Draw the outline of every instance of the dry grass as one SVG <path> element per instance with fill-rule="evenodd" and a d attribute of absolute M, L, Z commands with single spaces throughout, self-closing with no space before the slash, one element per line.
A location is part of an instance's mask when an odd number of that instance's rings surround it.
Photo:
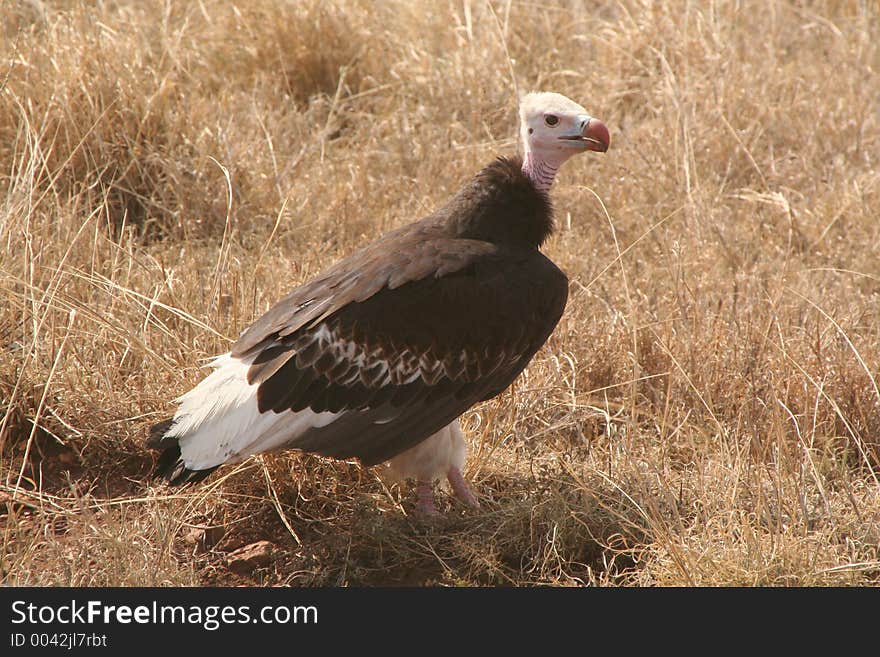
<path fill-rule="evenodd" d="M 880 99 L 880 11 L 873 1 L 654 3 L 648 1 L 384 3 L 262 0 L 248 3 L 116 0 L 98 3 L 31 0 L 0 5 L 0 528 L 0 582 L 11 584 L 357 584 L 874 585 L 880 583 Z M 147 425 L 171 411 L 169 400 L 199 380 L 204 362 L 287 290 L 370 238 L 434 209 L 491 157 L 514 150 L 516 104 L 511 71 L 521 87 L 559 90 L 582 102 L 612 128 L 611 152 L 579 157 L 566 166 L 554 191 L 560 228 L 546 250 L 572 278 L 569 307 L 555 334 L 510 392 L 465 414 L 472 452 L 469 473 L 484 504 L 477 513 L 454 507 L 435 525 L 413 519 L 410 490 L 387 486 L 370 469 L 291 453 L 264 457 L 220 471 L 200 487 L 172 491 L 148 481 L 151 457 L 142 447 Z M 242 576 L 227 569 L 225 554 L 260 538 L 276 544 L 270 566 Z"/>

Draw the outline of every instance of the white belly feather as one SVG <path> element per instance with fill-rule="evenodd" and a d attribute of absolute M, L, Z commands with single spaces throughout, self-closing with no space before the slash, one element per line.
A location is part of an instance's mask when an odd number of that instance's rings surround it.
<path fill-rule="evenodd" d="M 464 466 L 466 458 L 466 444 L 460 426 L 459 418 L 422 442 L 388 461 L 388 467 L 392 476 L 399 479 L 414 478 L 420 481 L 432 481 L 447 477 L 451 467 L 461 470 Z"/>

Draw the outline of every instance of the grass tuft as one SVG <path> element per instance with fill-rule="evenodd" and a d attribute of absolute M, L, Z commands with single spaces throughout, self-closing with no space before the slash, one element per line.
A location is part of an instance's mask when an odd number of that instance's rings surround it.
<path fill-rule="evenodd" d="M 747 3 L 567 3 L 251 2 L 241 7 L 218 1 L 71 2 L 4 3 L 0 8 L 0 548 L 0 583 L 28 585 L 713 585 L 880 585 L 880 222 L 880 14 L 872 2 L 771 3 L 759 12 Z M 446 514 L 434 523 L 413 517 L 412 490 L 382 480 L 381 471 L 292 453 L 265 456 L 219 471 L 199 486 L 172 491 L 148 480 L 153 458 L 143 447 L 147 427 L 172 412 L 172 401 L 204 376 L 203 364 L 287 291 L 369 240 L 433 210 L 493 157 L 515 151 L 516 90 L 559 90 L 585 105 L 612 129 L 611 150 L 566 164 L 553 191 L 559 228 L 545 250 L 571 277 L 570 302 L 557 330 L 512 389 L 463 416 L 471 454 L 468 469 L 483 508 L 467 511 L 440 495 Z M 265 539 L 274 545 L 268 565 L 234 570 L 226 557 L 237 549 Z"/>

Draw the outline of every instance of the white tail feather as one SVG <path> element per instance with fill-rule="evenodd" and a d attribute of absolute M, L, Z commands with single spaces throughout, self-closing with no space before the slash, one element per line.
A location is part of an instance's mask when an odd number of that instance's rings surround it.
<path fill-rule="evenodd" d="M 310 410 L 260 413 L 257 404 L 257 385 L 248 384 L 246 376 L 254 357 L 242 359 L 232 357 L 229 352 L 214 359 L 210 364 L 214 371 L 195 387 L 177 400 L 181 404 L 174 417 L 174 422 L 166 435 L 178 438 L 183 462 L 188 469 L 201 470 L 227 463 L 239 462 L 254 454 L 280 449 L 310 428 L 326 426 L 339 417 L 341 413 L 324 412 L 316 413 Z"/>

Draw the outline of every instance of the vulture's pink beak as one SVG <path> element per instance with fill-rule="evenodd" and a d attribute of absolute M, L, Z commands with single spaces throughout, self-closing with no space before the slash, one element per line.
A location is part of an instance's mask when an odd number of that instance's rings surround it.
<path fill-rule="evenodd" d="M 610 144 L 610 135 L 608 129 L 603 122 L 595 118 L 590 118 L 586 123 L 581 134 L 582 138 L 586 143 L 587 150 L 599 152 L 606 152 Z"/>
<path fill-rule="evenodd" d="M 598 152 L 605 152 L 609 149 L 610 139 L 609 131 L 603 122 L 586 114 L 582 114 L 575 117 L 575 127 L 569 132 L 560 136 L 559 139 L 580 144 L 583 149 Z"/>

